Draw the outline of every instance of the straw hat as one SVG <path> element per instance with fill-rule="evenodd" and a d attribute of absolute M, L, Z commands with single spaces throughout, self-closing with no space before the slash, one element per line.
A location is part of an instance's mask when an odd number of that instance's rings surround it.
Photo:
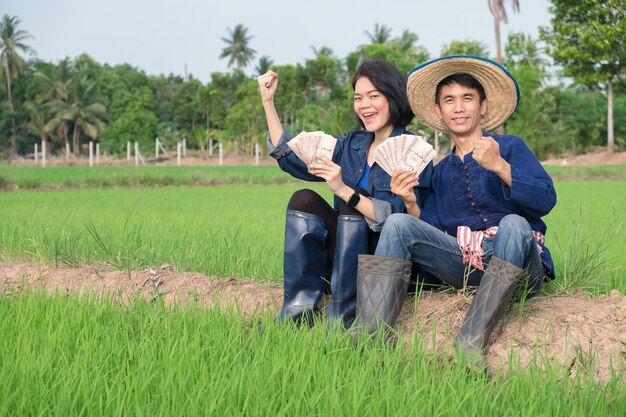
<path fill-rule="evenodd" d="M 487 111 L 481 122 L 481 127 L 486 130 L 493 130 L 505 123 L 515 110 L 520 98 L 519 88 L 516 81 L 509 71 L 501 65 L 487 58 L 465 55 L 453 55 L 444 57 L 427 62 L 413 69 L 409 74 L 407 89 L 408 98 L 412 109 L 418 119 L 431 128 L 449 134 L 449 130 L 437 112 L 435 100 L 436 88 L 440 81 L 449 76 L 458 73 L 466 73 L 472 75 L 484 87 L 487 103 Z"/>

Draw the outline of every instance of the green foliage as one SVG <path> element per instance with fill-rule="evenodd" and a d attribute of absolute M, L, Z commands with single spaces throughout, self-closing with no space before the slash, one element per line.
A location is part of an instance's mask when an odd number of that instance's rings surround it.
<path fill-rule="evenodd" d="M 626 1 L 622 0 L 585 0 L 574 2 L 567 0 L 551 0 L 553 6 L 549 9 L 553 14 L 550 27 L 541 28 L 541 36 L 549 45 L 549 52 L 558 64 L 562 65 L 566 76 L 572 76 L 584 84 L 605 82 L 625 73 L 626 57 Z"/>
<path fill-rule="evenodd" d="M 104 151 L 114 154 L 123 154 L 127 148 L 127 142 L 138 142 L 144 145 L 153 144 L 157 136 L 158 126 L 158 120 L 152 112 L 138 109 L 133 111 L 128 111 L 123 114 L 110 123 L 108 127 L 104 132 L 101 139 Z"/>
<path fill-rule="evenodd" d="M 442 47 L 441 56 L 456 55 L 471 55 L 475 56 L 488 57 L 487 46 L 480 41 L 472 40 L 466 40 L 464 41 L 453 41 L 449 44 Z"/>

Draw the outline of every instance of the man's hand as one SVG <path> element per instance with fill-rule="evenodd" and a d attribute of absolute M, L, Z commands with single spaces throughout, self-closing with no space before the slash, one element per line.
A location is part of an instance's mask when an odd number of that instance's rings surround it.
<path fill-rule="evenodd" d="M 483 137 L 479 140 L 478 140 L 473 151 L 473 157 L 479 165 L 486 169 L 495 173 L 509 186 L 511 186 L 512 182 L 510 165 L 501 157 L 498 143 L 491 137 Z"/>

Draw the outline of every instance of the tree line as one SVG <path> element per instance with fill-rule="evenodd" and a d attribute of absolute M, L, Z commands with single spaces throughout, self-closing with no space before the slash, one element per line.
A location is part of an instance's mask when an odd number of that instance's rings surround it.
<path fill-rule="evenodd" d="M 153 145 L 156 136 L 167 146 L 185 137 L 190 146 L 207 152 L 210 139 L 223 143 L 228 151 L 252 154 L 255 144 L 265 141 L 266 127 L 255 78 L 271 68 L 279 73 L 281 86 L 276 101 L 283 124 L 291 131 L 322 130 L 332 134 L 342 134 L 359 126 L 352 110 L 351 76 L 363 59 L 386 59 L 406 74 L 418 64 L 432 58 L 415 33 L 405 30 L 397 37 L 386 24 L 376 24 L 372 31 L 364 31 L 367 41 L 341 59 L 328 47 L 311 47 L 311 57 L 299 63 L 276 66 L 268 55 L 257 58 L 247 28 L 241 24 L 227 30 L 220 58 L 227 59 L 230 72 L 214 72 L 206 84 L 191 76 L 151 75 L 127 64 L 112 66 L 98 62 L 86 54 L 53 63 L 26 57 L 30 52 L 30 33 L 21 29 L 19 17 L 5 15 L 0 22 L 0 49 L 3 81 L 0 93 L 0 156 L 7 158 L 31 152 L 35 142 L 46 142 L 48 152 L 61 153 L 68 145 L 77 156 L 90 140 L 98 140 L 103 151 L 112 154 L 125 154 L 127 141 Z M 521 101 L 517 111 L 504 127 L 505 131 L 523 137 L 540 159 L 573 151 L 579 153 L 592 146 L 607 146 L 609 151 L 626 148 L 626 84 L 624 80 L 626 56 L 626 0 L 583 0 L 580 7 L 564 0 L 553 0 L 551 27 L 540 28 L 540 40 L 521 33 L 509 34 L 501 54 L 498 38 L 498 58 L 520 82 Z M 463 54 L 488 56 L 487 47 L 479 41 L 466 39 L 443 45 L 440 55 Z M 507 14 L 502 1 L 487 0 L 497 28 Z M 413 131 L 431 137 L 436 133 L 415 121 L 408 127 Z M 250 75 L 243 72 L 255 62 L 256 66 Z"/>

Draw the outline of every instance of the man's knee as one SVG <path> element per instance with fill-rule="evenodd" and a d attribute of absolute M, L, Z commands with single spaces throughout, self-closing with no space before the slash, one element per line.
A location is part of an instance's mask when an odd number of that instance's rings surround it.
<path fill-rule="evenodd" d="M 502 218 L 498 226 L 498 233 L 501 233 L 509 235 L 514 235 L 523 236 L 532 235 L 532 230 L 527 220 L 519 215 L 514 214 L 510 214 Z"/>

